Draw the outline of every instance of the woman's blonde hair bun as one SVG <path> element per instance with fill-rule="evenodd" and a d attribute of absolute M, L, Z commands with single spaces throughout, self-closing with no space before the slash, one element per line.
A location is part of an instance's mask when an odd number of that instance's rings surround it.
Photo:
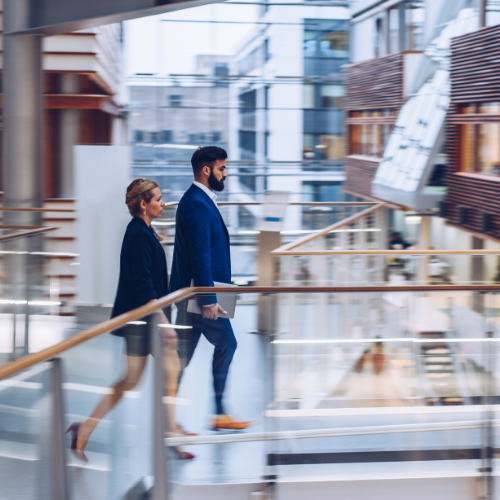
<path fill-rule="evenodd" d="M 134 217 L 138 216 L 141 212 L 140 204 L 143 199 L 148 205 L 153 197 L 153 189 L 160 187 L 157 182 L 146 178 L 138 178 L 133 180 L 127 188 L 125 201 L 131 216 Z M 161 236 L 157 234 L 153 227 L 151 226 L 155 234 L 159 241 L 164 240 Z"/>

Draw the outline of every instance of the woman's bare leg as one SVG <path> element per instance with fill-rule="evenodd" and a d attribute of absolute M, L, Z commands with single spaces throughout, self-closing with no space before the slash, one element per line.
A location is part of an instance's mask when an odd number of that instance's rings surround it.
<path fill-rule="evenodd" d="M 177 350 L 177 344 L 176 342 L 172 344 L 174 345 L 166 344 L 164 350 L 165 387 L 165 395 L 169 398 L 167 404 L 167 410 L 168 430 L 172 433 L 181 433 L 180 429 L 177 424 L 175 417 L 175 399 L 177 395 L 178 387 L 178 379 L 180 368 L 180 362 Z"/>
<path fill-rule="evenodd" d="M 120 400 L 126 391 L 133 389 L 139 381 L 147 361 L 147 356 L 141 357 L 126 356 L 127 371 L 124 377 L 119 381 L 113 385 L 109 393 L 103 397 L 87 420 L 79 428 L 77 444 L 77 451 L 83 451 L 93 431 L 100 421 Z"/>

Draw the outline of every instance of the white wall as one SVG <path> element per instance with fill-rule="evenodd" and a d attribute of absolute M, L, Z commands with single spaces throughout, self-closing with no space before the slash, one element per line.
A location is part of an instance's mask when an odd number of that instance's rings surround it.
<path fill-rule="evenodd" d="M 126 146 L 75 146 L 74 151 L 75 185 L 75 196 L 77 205 L 76 245 L 79 256 L 77 270 L 78 301 L 82 304 L 110 304 L 114 302 L 118 282 L 120 249 L 126 226 L 130 219 L 125 203 L 126 186 L 131 182 L 130 163 L 130 148 Z"/>

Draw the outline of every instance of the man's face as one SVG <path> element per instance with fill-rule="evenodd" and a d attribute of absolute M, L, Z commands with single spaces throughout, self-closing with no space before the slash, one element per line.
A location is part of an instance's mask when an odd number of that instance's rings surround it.
<path fill-rule="evenodd" d="M 226 160 L 216 160 L 215 164 L 211 170 L 210 175 L 208 179 L 209 186 L 215 191 L 219 192 L 224 190 L 224 182 L 227 177 L 226 166 Z"/>

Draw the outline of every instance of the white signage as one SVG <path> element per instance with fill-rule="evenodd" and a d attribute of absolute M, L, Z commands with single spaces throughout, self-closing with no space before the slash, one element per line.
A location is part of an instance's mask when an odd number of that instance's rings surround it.
<path fill-rule="evenodd" d="M 256 230 L 262 231 L 275 232 L 281 231 L 283 223 L 289 195 L 289 192 L 285 191 L 265 191 L 262 217 L 258 221 L 256 225 Z"/>

